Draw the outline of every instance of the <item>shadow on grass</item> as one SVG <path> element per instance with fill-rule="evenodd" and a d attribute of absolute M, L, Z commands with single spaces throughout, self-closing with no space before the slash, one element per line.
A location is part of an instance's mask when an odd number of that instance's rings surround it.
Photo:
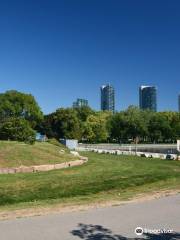
<path fill-rule="evenodd" d="M 114 233 L 110 230 L 100 225 L 94 225 L 90 224 L 90 225 L 83 224 L 79 224 L 78 227 L 78 229 L 76 230 L 71 231 L 71 234 L 80 238 L 80 239 L 89 240 L 141 240 L 180 240 L 180 233 L 162 234 L 157 235 L 153 234 L 145 234 L 140 238 L 141 237 L 133 238 L 128 238 L 121 235 L 112 234 Z"/>

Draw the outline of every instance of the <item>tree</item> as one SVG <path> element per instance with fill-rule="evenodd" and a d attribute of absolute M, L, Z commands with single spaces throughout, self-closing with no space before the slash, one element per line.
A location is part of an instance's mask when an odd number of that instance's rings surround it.
<path fill-rule="evenodd" d="M 35 142 L 36 132 L 31 128 L 29 123 L 25 119 L 19 118 L 11 118 L 7 119 L 5 120 L 7 121 L 1 122 L 0 127 L 0 137 L 2 140 L 6 140 L 23 141 L 29 143 L 33 143 Z"/>
<path fill-rule="evenodd" d="M 121 113 L 115 113 L 110 119 L 108 123 L 110 133 L 110 137 L 112 141 L 115 140 L 118 142 L 122 142 L 126 139 L 127 141 L 127 120 L 123 112 L 119 112 Z"/>
<path fill-rule="evenodd" d="M 135 141 L 139 140 L 141 138 L 145 135 L 146 135 L 148 130 L 147 128 L 147 124 L 145 120 L 146 120 L 143 116 L 143 111 L 139 109 L 140 108 L 134 106 L 130 106 L 125 112 L 125 114 L 127 121 L 127 136 Z"/>
<path fill-rule="evenodd" d="M 0 94 L 0 120 L 1 120 L 13 117 L 18 118 L 20 117 L 26 119 L 34 129 L 38 122 L 42 120 L 43 116 L 43 115 L 35 99 L 31 94 L 27 94 L 23 93 L 13 90 Z"/>
<path fill-rule="evenodd" d="M 58 141 L 60 138 L 75 139 L 81 139 L 81 133 L 80 122 L 77 116 L 77 112 L 74 110 L 70 108 L 65 109 L 63 108 L 59 108 L 61 109 L 57 109 L 56 112 L 53 113 L 49 115 L 45 116 L 42 126 L 44 126 L 43 131 L 48 137 L 53 137 L 57 139 Z"/>
<path fill-rule="evenodd" d="M 173 142 L 177 140 L 180 136 L 180 113 L 176 112 L 173 112 L 170 111 L 166 112 L 161 112 L 159 113 L 162 119 L 163 117 L 168 123 L 170 127 L 171 128 L 170 133 L 168 136 L 170 141 Z"/>
<path fill-rule="evenodd" d="M 49 138 L 54 138 L 58 139 L 58 134 L 56 132 L 55 121 L 56 117 L 55 119 L 55 113 L 50 113 L 52 114 L 45 115 L 43 121 L 42 121 L 38 124 L 37 129 L 40 133 L 44 134 Z"/>
<path fill-rule="evenodd" d="M 176 113 L 173 117 L 171 121 L 171 126 L 173 134 L 172 139 L 172 141 L 175 141 L 180 138 L 180 113 Z"/>
<path fill-rule="evenodd" d="M 141 138 L 144 139 L 144 136 L 148 135 L 147 134 L 147 125 L 145 120 L 143 117 L 143 113 L 139 108 L 132 106 L 130 106 L 127 110 L 119 113 L 114 114 L 111 118 L 109 124 L 111 140 L 115 140 L 119 142 L 125 142 L 129 140 L 127 139 L 132 139 L 136 141 Z"/>
<path fill-rule="evenodd" d="M 77 116 L 80 121 L 85 122 L 87 120 L 88 116 L 95 114 L 94 112 L 90 107 L 86 106 L 82 106 L 82 107 L 75 108 L 76 113 L 77 111 Z"/>
<path fill-rule="evenodd" d="M 155 113 L 151 118 L 149 124 L 149 135 L 151 139 L 152 142 L 158 142 L 160 141 L 164 142 L 172 138 L 172 133 L 173 135 L 172 129 L 169 122 L 165 116 L 164 116 L 160 113 Z"/>
<path fill-rule="evenodd" d="M 110 118 L 111 113 L 109 112 L 97 112 L 97 113 L 88 117 L 86 122 L 84 126 L 83 137 L 88 140 L 86 141 L 93 142 L 104 142 L 108 140 L 109 134 L 107 124 L 109 116 Z"/>

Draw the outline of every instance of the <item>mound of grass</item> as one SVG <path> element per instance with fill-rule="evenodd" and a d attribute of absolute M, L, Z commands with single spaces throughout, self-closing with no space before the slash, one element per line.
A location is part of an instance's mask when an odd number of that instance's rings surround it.
<path fill-rule="evenodd" d="M 61 163 L 67 161 L 71 161 L 75 159 L 75 157 L 69 153 L 69 151 L 63 146 L 46 142 L 37 142 L 33 145 L 26 144 L 21 142 L 7 141 L 0 141 L 0 167 L 17 167 L 22 165 L 27 166 L 36 165 Z"/>
<path fill-rule="evenodd" d="M 48 139 L 47 142 L 53 144 L 53 145 L 61 147 L 61 149 L 62 149 L 67 152 L 70 152 L 68 148 L 66 147 L 64 147 L 66 146 L 62 144 L 54 138 L 50 139 Z"/>
<path fill-rule="evenodd" d="M 38 203 L 40 204 L 57 202 L 60 203 L 66 202 L 73 203 L 77 201 L 93 202 L 96 198 L 100 201 L 111 199 L 123 199 L 121 198 L 132 196 L 138 193 L 156 190 L 165 189 L 176 188 L 180 189 L 180 162 L 156 159 L 150 159 L 133 156 L 118 156 L 92 153 L 82 153 L 89 158 L 89 161 L 84 165 L 72 168 L 47 172 L 28 174 L 0 175 L 0 205 L 27 204 Z M 43 147 L 40 143 L 39 148 Z"/>

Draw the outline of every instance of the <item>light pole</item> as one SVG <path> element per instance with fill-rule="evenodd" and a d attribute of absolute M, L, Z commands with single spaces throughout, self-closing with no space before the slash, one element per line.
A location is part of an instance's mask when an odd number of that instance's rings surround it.
<path fill-rule="evenodd" d="M 137 155 L 137 126 L 135 124 L 135 155 Z"/>
<path fill-rule="evenodd" d="M 137 137 L 136 135 L 135 142 L 135 155 L 137 155 Z"/>
<path fill-rule="evenodd" d="M 180 140 L 177 140 L 177 148 L 178 154 L 177 155 L 177 159 L 180 160 Z"/>

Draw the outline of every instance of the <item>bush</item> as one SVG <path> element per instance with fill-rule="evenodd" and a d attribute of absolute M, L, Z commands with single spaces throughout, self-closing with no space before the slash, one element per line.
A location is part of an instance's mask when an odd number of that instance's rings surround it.
<path fill-rule="evenodd" d="M 32 144 L 35 142 L 36 134 L 36 132 L 30 127 L 29 122 L 22 118 L 12 118 L 8 119 L 0 124 L 0 139 L 3 140 L 7 140 L 22 141 L 27 143 Z"/>

